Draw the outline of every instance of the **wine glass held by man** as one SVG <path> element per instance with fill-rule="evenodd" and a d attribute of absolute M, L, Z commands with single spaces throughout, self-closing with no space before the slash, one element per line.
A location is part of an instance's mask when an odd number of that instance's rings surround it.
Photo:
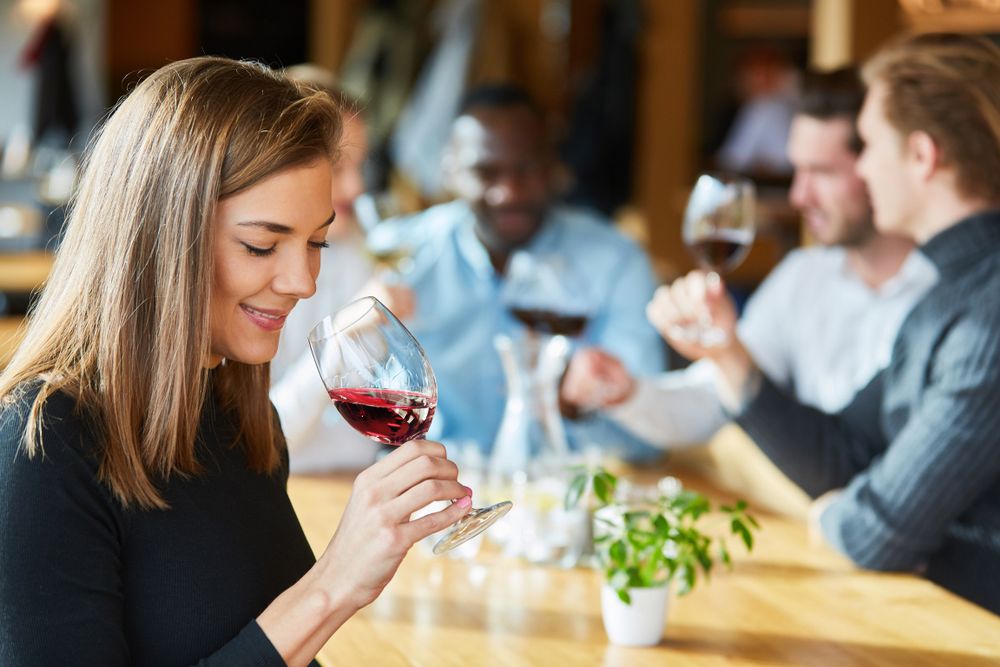
<path fill-rule="evenodd" d="M 18 509 L 0 512 L 0 662 L 15 664 L 307 664 L 347 618 L 378 596 L 412 544 L 460 519 L 472 502 L 440 444 L 413 440 L 359 475 L 336 533 L 318 560 L 313 556 L 286 492 L 288 451 L 268 399 L 268 367 L 286 317 L 297 301 L 313 294 L 331 211 L 331 170 L 342 117 L 328 96 L 258 65 L 217 58 L 196 58 L 173 63 L 151 74 L 116 108 L 93 143 L 49 281 L 28 321 L 26 337 L 0 378 L 0 507 Z M 434 501 L 452 501 L 445 510 L 410 521 L 410 514 Z"/>

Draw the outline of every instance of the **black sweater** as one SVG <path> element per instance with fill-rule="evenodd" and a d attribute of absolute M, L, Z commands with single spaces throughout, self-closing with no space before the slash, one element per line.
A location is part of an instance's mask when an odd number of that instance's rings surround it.
<path fill-rule="evenodd" d="M 739 422 L 777 465 L 812 496 L 844 486 L 843 494 L 824 512 L 821 522 L 825 538 L 861 566 L 878 570 L 921 571 L 933 581 L 1000 614 L 1000 212 L 988 212 L 967 218 L 937 235 L 920 249 L 938 268 L 939 283 L 915 306 L 900 329 L 889 366 L 839 415 L 827 415 L 793 401 L 767 380 L 738 417 Z"/>
<path fill-rule="evenodd" d="M 271 477 L 249 471 L 241 446 L 232 446 L 234 430 L 210 398 L 202 416 L 196 452 L 205 474 L 187 480 L 176 476 L 161 486 L 169 511 L 125 509 L 97 479 L 99 445 L 67 396 L 58 393 L 45 402 L 44 455 L 28 459 L 21 449 L 28 407 L 24 404 L 0 412 L 0 665 L 204 665 L 277 666 L 285 664 L 254 620 L 271 601 L 308 571 L 315 560 L 286 493 L 287 463 Z"/>

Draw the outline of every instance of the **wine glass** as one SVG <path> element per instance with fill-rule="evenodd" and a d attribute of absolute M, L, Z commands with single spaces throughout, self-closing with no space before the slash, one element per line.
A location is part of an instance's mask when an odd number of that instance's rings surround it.
<path fill-rule="evenodd" d="M 354 207 L 359 225 L 365 237 L 365 250 L 384 278 L 393 281 L 410 270 L 412 263 L 412 256 L 414 249 L 411 244 L 411 240 L 396 232 L 386 233 L 386 229 L 378 226 L 388 217 L 379 206 L 379 201 L 373 194 L 366 192 L 355 198 Z"/>
<path fill-rule="evenodd" d="M 540 256 L 524 251 L 517 251 L 512 256 L 508 265 L 501 298 L 513 316 L 531 331 L 544 334 L 577 337 L 581 335 L 591 316 L 591 305 L 585 294 L 582 281 L 568 265 L 565 259 L 557 255 Z"/>
<path fill-rule="evenodd" d="M 437 402 L 437 386 L 433 372 L 421 346 L 406 328 L 383 304 L 373 297 L 364 297 L 349 304 L 319 322 L 309 333 L 308 341 L 313 357 L 330 398 L 347 423 L 364 435 L 379 443 L 396 446 L 424 436 L 431 425 Z M 453 525 L 434 547 L 434 554 L 441 554 L 478 535 L 510 510 L 512 503 L 505 501 L 485 508 L 473 509 Z"/>
<path fill-rule="evenodd" d="M 709 284 L 718 284 L 721 274 L 727 273 L 739 265 L 747 256 L 755 236 L 754 212 L 756 199 L 754 184 L 746 178 L 719 174 L 702 174 L 698 179 L 689 197 L 685 211 L 682 233 L 685 246 L 702 268 L 708 272 L 707 280 Z M 727 338 L 725 333 L 704 320 L 693 326 L 677 327 L 671 333 L 678 338 L 695 342 L 707 347 L 723 345 Z"/>

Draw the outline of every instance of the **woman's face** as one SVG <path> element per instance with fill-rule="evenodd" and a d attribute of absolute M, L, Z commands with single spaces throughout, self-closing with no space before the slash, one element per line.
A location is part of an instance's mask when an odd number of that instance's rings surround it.
<path fill-rule="evenodd" d="M 331 167 L 328 161 L 320 160 L 308 165 L 290 168 L 277 173 L 246 190 L 219 202 L 214 222 L 214 273 L 211 308 L 211 349 L 206 365 L 214 367 L 224 358 L 249 364 L 261 364 L 271 360 L 277 349 L 280 331 L 288 314 L 299 299 L 307 298 L 315 292 L 315 282 L 320 266 L 320 249 L 325 246 L 325 235 L 333 217 L 331 202 Z"/>

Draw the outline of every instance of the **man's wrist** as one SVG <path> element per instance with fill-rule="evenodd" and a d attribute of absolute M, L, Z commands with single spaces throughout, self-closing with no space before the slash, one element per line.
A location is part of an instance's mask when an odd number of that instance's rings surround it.
<path fill-rule="evenodd" d="M 733 414 L 739 414 L 750 400 L 756 395 L 759 390 L 762 379 L 762 374 L 744 346 L 737 340 L 724 352 L 713 357 L 713 361 L 718 369 L 717 380 L 720 398 L 727 411 Z"/>

